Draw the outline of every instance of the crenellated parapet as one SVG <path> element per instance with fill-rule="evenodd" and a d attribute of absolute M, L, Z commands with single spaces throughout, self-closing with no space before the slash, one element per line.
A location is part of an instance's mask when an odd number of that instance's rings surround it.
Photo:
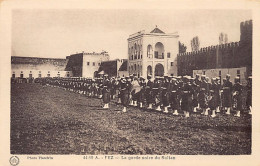
<path fill-rule="evenodd" d="M 206 47 L 204 47 L 197 51 L 188 52 L 184 53 L 181 53 L 177 55 L 179 57 L 193 55 L 203 54 L 207 53 L 205 54 L 212 52 L 212 51 L 216 51 L 218 48 L 218 50 L 233 49 L 237 49 L 235 48 L 239 47 L 239 42 L 230 42 L 232 43 L 228 43 L 219 45 L 214 45 L 213 47 L 213 45 Z"/>

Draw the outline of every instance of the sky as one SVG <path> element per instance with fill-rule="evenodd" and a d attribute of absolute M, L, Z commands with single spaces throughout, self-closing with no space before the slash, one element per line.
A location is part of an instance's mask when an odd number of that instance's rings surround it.
<path fill-rule="evenodd" d="M 240 22 L 252 19 L 251 10 L 166 10 L 148 9 L 144 10 L 126 9 L 64 9 L 43 9 L 39 10 L 33 9 L 15 9 L 12 14 L 12 56 L 46 57 L 51 58 L 63 58 L 77 52 L 100 52 L 105 49 L 110 55 L 110 59 L 123 58 L 127 58 L 127 38 L 132 34 L 142 30 L 149 32 L 153 30 L 156 26 L 166 33 L 171 33 L 178 32 L 179 36 L 179 41 L 183 43 L 187 46 L 187 51 L 191 51 L 190 41 L 193 37 L 198 36 L 200 41 L 200 47 L 205 47 L 219 44 L 218 37 L 221 32 L 228 34 L 228 42 L 238 42 L 240 39 Z"/>

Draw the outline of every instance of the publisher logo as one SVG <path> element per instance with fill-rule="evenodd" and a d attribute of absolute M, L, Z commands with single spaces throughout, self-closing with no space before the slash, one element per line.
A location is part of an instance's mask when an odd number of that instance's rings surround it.
<path fill-rule="evenodd" d="M 9 161 L 12 166 L 17 166 L 19 163 L 19 158 L 16 156 L 12 156 Z"/>

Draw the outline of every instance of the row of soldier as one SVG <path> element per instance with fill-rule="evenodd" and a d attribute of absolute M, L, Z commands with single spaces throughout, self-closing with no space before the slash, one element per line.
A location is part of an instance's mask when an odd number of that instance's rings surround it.
<path fill-rule="evenodd" d="M 189 117 L 191 113 L 195 113 L 198 112 L 204 115 L 211 115 L 211 117 L 215 117 L 217 112 L 224 112 L 228 115 L 231 114 L 231 109 L 235 112 L 234 116 L 240 117 L 240 111 L 244 110 L 242 103 L 242 94 L 245 89 L 246 91 L 246 107 L 251 115 L 252 97 L 252 77 L 248 77 L 248 83 L 246 87 L 244 87 L 240 84 L 239 77 L 235 78 L 234 85 L 230 80 L 230 75 L 228 75 L 223 80 L 222 86 L 218 77 L 210 79 L 204 75 L 198 75 L 194 78 L 189 76 L 179 77 L 172 76 L 156 77 L 153 81 L 150 75 L 146 79 L 142 77 L 139 78 L 134 75 L 129 77 L 117 78 L 114 77 L 110 78 L 106 74 L 101 78 L 92 79 L 76 78 L 42 78 L 41 81 L 45 86 L 46 84 L 57 87 L 61 87 L 67 90 L 86 95 L 89 97 L 93 97 L 102 98 L 104 104 L 103 108 L 108 110 L 111 99 L 115 99 L 117 96 L 117 103 L 121 103 L 123 106 L 123 112 L 126 112 L 128 105 L 143 108 L 150 110 L 162 111 L 165 113 L 170 113 L 177 116 L 182 111 L 185 117 Z"/>

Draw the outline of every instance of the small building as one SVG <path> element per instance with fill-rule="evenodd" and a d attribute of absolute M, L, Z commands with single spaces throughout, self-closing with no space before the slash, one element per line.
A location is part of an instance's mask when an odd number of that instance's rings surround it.
<path fill-rule="evenodd" d="M 100 66 L 98 70 L 96 71 L 95 76 L 98 76 L 98 74 L 106 74 L 110 77 L 116 77 L 120 76 L 120 77 L 129 75 L 128 74 L 127 65 L 127 61 L 128 63 L 127 59 L 116 59 L 114 60 L 106 61 L 102 61 Z M 123 65 L 125 66 L 122 66 Z"/>
<path fill-rule="evenodd" d="M 109 59 L 109 55 L 107 52 L 103 51 L 100 53 L 93 52 L 91 53 L 87 53 L 85 52 L 73 54 L 67 57 L 68 61 L 68 63 L 66 69 L 72 71 L 74 77 L 79 77 L 92 78 L 95 76 L 95 72 L 98 71 L 99 68 L 101 64 L 101 62 L 110 60 Z"/>
<path fill-rule="evenodd" d="M 12 78 L 31 78 L 52 77 L 71 77 L 73 72 L 65 70 L 67 63 L 67 59 L 51 58 L 28 57 L 23 57 L 13 56 L 11 58 L 11 72 Z"/>

